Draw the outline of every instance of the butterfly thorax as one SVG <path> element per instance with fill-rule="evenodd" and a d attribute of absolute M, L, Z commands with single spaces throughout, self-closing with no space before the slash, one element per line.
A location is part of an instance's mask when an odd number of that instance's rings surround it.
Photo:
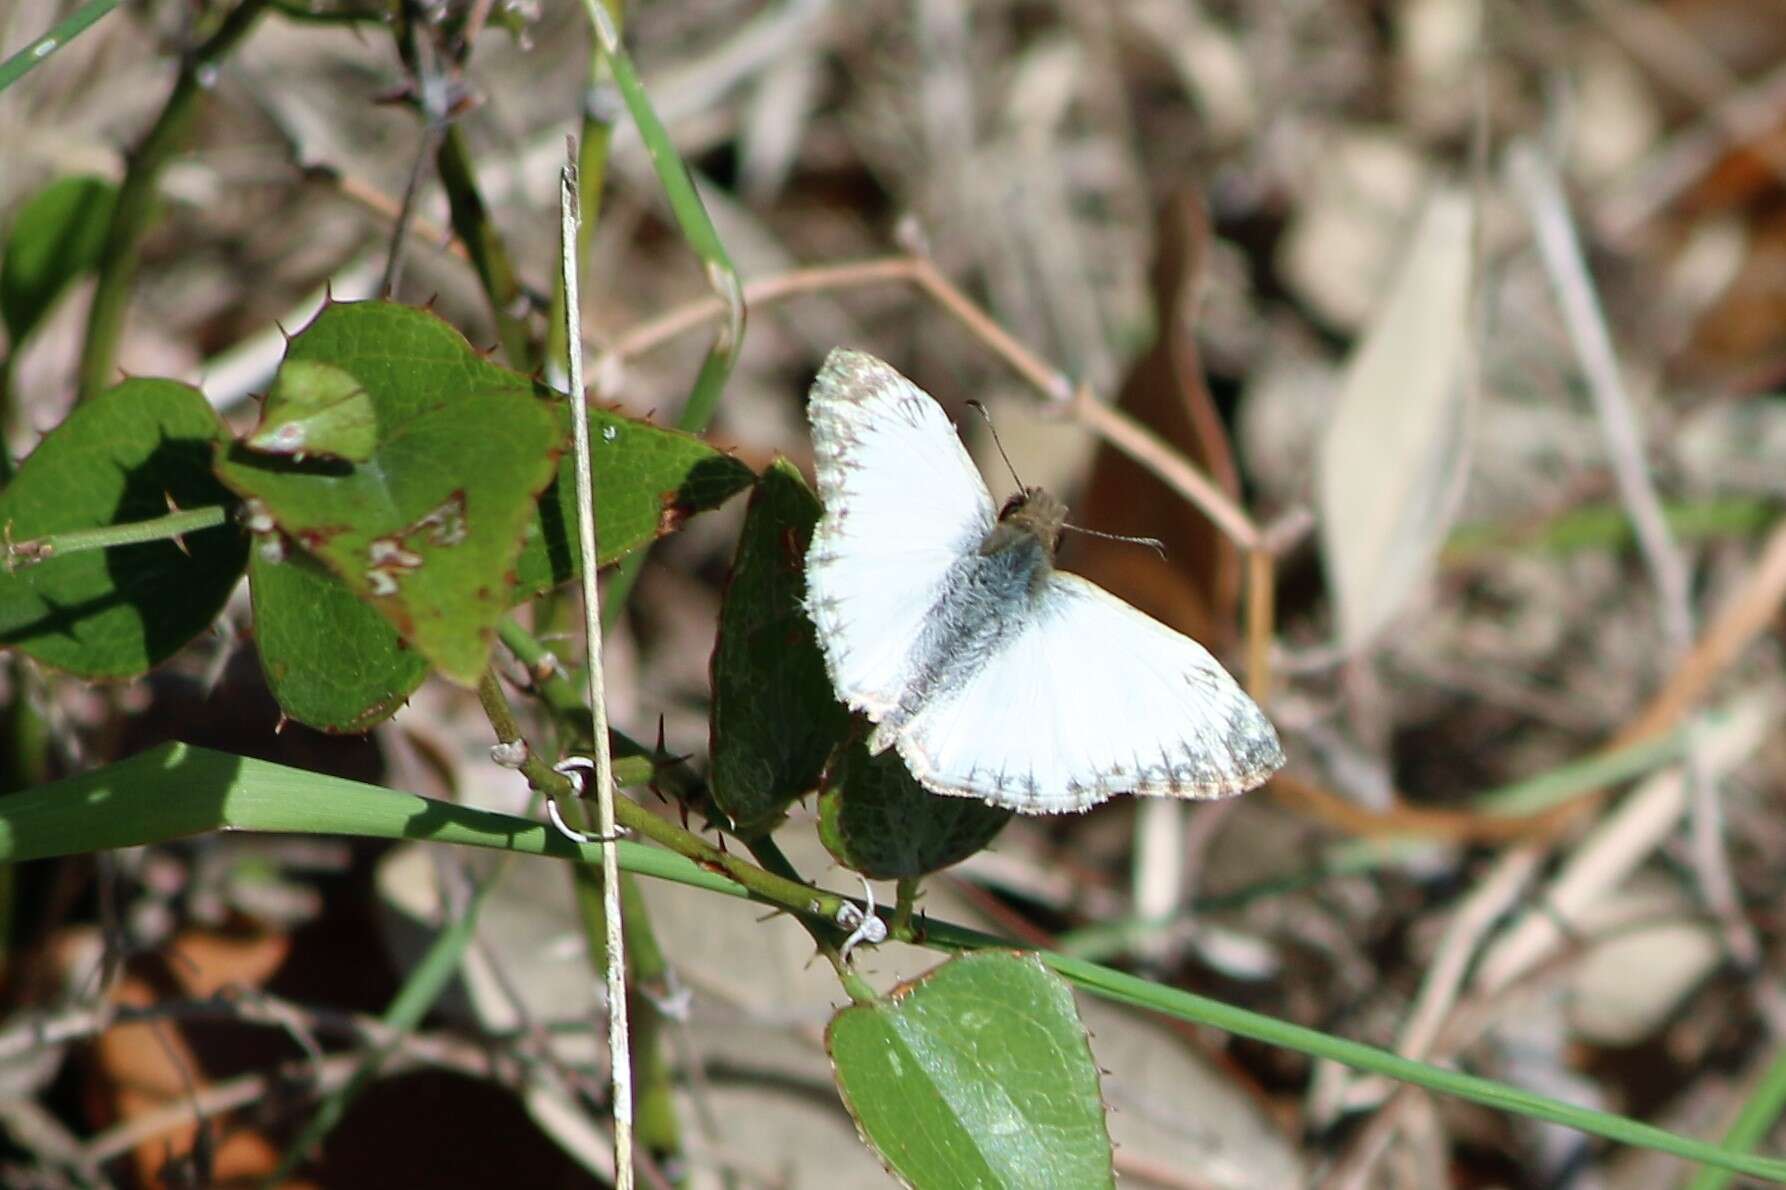
<path fill-rule="evenodd" d="M 1039 544 L 1045 565 L 1041 568 L 1044 572 L 1051 567 L 1066 514 L 1065 505 L 1041 487 L 1029 487 L 1009 498 L 1001 509 L 997 525 L 986 537 L 980 549 L 982 555 L 988 556 L 1032 542 Z"/>

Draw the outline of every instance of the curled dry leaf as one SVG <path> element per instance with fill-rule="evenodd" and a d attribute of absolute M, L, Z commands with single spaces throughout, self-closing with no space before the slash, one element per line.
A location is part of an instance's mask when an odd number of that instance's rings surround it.
<path fill-rule="evenodd" d="M 1204 514 L 1189 505 L 1153 473 L 1107 443 L 1099 448 L 1076 520 L 1102 531 L 1157 538 L 1165 546 L 1165 558 L 1142 546 L 1070 534 L 1068 564 L 1155 618 L 1218 649 L 1233 632 L 1241 579 L 1241 560 L 1235 547 Z M 1159 331 L 1153 347 L 1134 364 L 1121 389 L 1117 405 L 1210 475 L 1226 494 L 1239 499 L 1239 478 L 1226 430 L 1206 384 L 1193 328 L 1199 287 L 1210 233 L 1207 213 L 1193 192 L 1183 191 L 1164 205 L 1157 220 L 1157 245 L 1151 280 Z"/>
<path fill-rule="evenodd" d="M 1335 601 L 1339 642 L 1348 652 L 1362 648 L 1385 626 L 1429 568 L 1458 505 L 1467 464 L 1475 350 L 1471 306 L 1474 212 L 1471 196 L 1449 187 L 1433 194 L 1414 233 L 1398 275 L 1348 365 L 1319 450 L 1318 504 L 1323 558 Z"/>

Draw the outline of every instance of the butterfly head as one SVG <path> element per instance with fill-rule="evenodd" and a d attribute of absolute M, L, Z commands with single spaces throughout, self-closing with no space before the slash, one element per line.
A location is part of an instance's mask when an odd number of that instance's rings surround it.
<path fill-rule="evenodd" d="M 999 527 L 989 539 L 988 546 L 1003 545 L 1022 538 L 1032 539 L 1040 544 L 1046 557 L 1051 560 L 1055 554 L 1066 513 L 1065 505 L 1041 487 L 1028 487 L 1007 499 L 999 514 Z"/>

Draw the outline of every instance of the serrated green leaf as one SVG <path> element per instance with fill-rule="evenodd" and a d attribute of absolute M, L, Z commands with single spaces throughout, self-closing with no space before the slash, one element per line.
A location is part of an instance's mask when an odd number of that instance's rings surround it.
<path fill-rule="evenodd" d="M 899 879 L 925 875 L 959 862 L 988 845 L 1012 816 L 1012 811 L 973 799 L 934 794 L 919 784 L 893 749 L 870 757 L 864 740 L 857 739 L 841 752 L 826 777 L 820 800 L 820 838 L 837 862 L 872 879 Z"/>
<path fill-rule="evenodd" d="M 474 685 L 486 667 L 496 621 L 511 605 L 513 568 L 536 497 L 553 476 L 562 439 L 553 410 L 528 390 L 511 387 L 494 391 L 443 391 L 431 406 L 384 398 L 369 388 L 377 414 L 380 441 L 367 461 L 299 463 L 236 446 L 219 459 L 218 474 L 233 490 L 256 500 L 283 533 L 320 559 L 355 595 L 373 605 L 443 676 L 466 685 Z"/>
<path fill-rule="evenodd" d="M 287 361 L 280 369 L 263 408 L 259 425 L 246 441 L 248 447 L 264 453 L 290 456 L 299 460 L 309 457 L 336 458 L 358 463 L 369 459 L 377 440 L 377 415 L 369 394 L 352 375 L 330 364 L 301 359 Z"/>
<path fill-rule="evenodd" d="M 312 727 L 331 732 L 363 732 L 396 711 L 425 677 L 429 666 L 420 653 L 406 645 L 388 620 L 354 594 L 343 582 L 303 551 L 289 548 L 276 562 L 257 549 L 250 559 L 249 570 L 257 649 L 269 687 L 285 716 Z"/>
<path fill-rule="evenodd" d="M 237 445 L 217 465 L 226 483 L 255 500 L 281 533 L 322 561 L 356 597 L 369 603 L 430 663 L 452 680 L 472 684 L 484 670 L 496 620 L 511 605 L 515 567 L 525 527 L 536 515 L 535 499 L 551 479 L 565 439 L 555 408 L 525 378 L 478 355 L 457 331 L 427 312 L 383 301 L 329 305 L 292 341 L 274 387 L 348 413 L 349 426 L 363 426 L 367 405 L 376 431 L 370 450 L 352 429 L 346 447 L 363 458 L 286 459 Z M 393 667 L 366 675 L 360 692 L 397 691 L 409 683 L 409 668 L 385 651 Z M 313 673 L 332 662 L 327 649 L 299 671 Z M 372 714 L 385 702 L 382 695 L 365 709 Z"/>
<path fill-rule="evenodd" d="M 590 409 L 590 425 L 598 556 L 602 565 L 608 565 L 656 539 L 675 531 L 691 515 L 717 506 L 750 485 L 754 475 L 747 466 L 694 436 L 601 410 Z M 540 500 L 540 516 L 530 528 L 517 570 L 519 594 L 526 598 L 572 580 L 579 572 L 576 541 L 575 482 L 572 457 L 567 453 L 557 477 Z M 570 433 L 569 404 L 561 406 L 564 431 Z"/>
<path fill-rule="evenodd" d="M 775 827 L 791 802 L 815 788 L 829 754 L 848 728 L 849 714 L 835 697 L 804 606 L 804 554 L 822 509 L 792 465 L 780 459 L 756 482 L 723 602 L 712 663 L 711 784 L 714 801 L 740 835 L 749 837 Z"/>
<path fill-rule="evenodd" d="M 4 317 L 13 351 L 30 334 L 70 283 L 95 267 L 102 250 L 116 195 L 113 185 L 98 177 L 72 176 L 57 179 L 42 189 L 21 208 L 11 228 L 0 261 L 0 317 Z"/>
<path fill-rule="evenodd" d="M 914 1187 L 1062 1187 L 1071 1190 L 1114 1185 L 1111 1148 L 1096 1067 L 1069 988 L 1035 956 L 984 952 L 951 960 L 884 999 L 848 1007 L 834 1017 L 825 1036 L 842 1096 L 865 1140 L 899 1178 Z"/>
<path fill-rule="evenodd" d="M 430 312 L 390 302 L 367 301 L 330 304 L 290 341 L 285 360 L 323 363 L 346 373 L 358 381 L 372 399 L 381 424 L 402 422 L 435 407 L 450 394 L 531 388 L 528 378 L 483 357 L 458 331 Z"/>
<path fill-rule="evenodd" d="M 332 304 L 291 341 L 286 360 L 325 363 L 356 378 L 372 398 L 379 418 L 404 415 L 446 393 L 534 387 L 527 377 L 483 358 L 458 332 L 428 312 L 386 301 Z M 717 506 L 752 482 L 750 468 L 695 437 L 606 411 L 591 410 L 591 444 L 596 490 L 598 551 L 604 565 L 677 528 L 691 514 Z M 523 549 L 516 563 L 514 599 L 523 600 L 567 582 L 577 574 L 574 472 L 568 450 L 525 532 Z M 570 437 L 569 402 L 552 401 L 562 435 Z"/>
<path fill-rule="evenodd" d="M 247 538 L 232 525 L 188 535 L 185 552 L 168 540 L 69 554 L 0 574 L 0 644 L 13 646 L 44 663 L 90 679 L 138 676 L 171 655 L 215 620 L 245 566 Z M 36 449 L 0 496 L 0 524 L 17 540 L 154 519 L 176 507 L 189 510 L 234 502 L 212 474 L 211 461 L 216 445 L 228 437 L 224 426 L 198 390 L 167 380 L 134 378 L 77 407 Z"/>

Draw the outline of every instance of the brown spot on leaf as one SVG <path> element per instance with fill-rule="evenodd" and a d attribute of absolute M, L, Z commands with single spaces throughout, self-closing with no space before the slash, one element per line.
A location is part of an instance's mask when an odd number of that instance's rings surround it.
<path fill-rule="evenodd" d="M 675 491 L 660 493 L 660 510 L 656 533 L 661 536 L 676 532 L 695 510 L 689 505 L 682 502 L 679 493 Z"/>

